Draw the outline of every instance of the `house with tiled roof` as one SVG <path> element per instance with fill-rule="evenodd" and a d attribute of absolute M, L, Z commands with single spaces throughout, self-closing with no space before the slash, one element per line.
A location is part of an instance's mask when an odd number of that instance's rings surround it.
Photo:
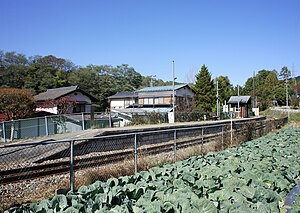
<path fill-rule="evenodd" d="M 116 93 L 115 95 L 108 97 L 110 103 L 110 107 L 111 111 L 117 110 L 118 111 L 133 111 L 129 108 L 135 108 L 135 111 L 139 110 L 150 111 L 148 110 L 155 111 L 163 111 L 165 112 L 172 111 L 173 107 L 172 105 L 173 101 L 173 86 L 172 85 L 168 86 L 162 86 L 148 87 L 132 92 L 126 92 Z M 178 85 L 175 85 L 174 90 L 175 103 L 175 107 L 179 105 L 188 106 L 194 95 L 193 89 L 187 84 L 182 84 Z"/>
<path fill-rule="evenodd" d="M 68 108 L 66 112 L 64 113 L 74 113 L 87 112 L 91 112 L 92 107 L 92 103 L 98 101 L 96 98 L 89 94 L 79 88 L 79 86 L 71 86 L 67 87 L 64 87 L 52 89 L 48 89 L 47 91 L 34 96 L 35 101 L 36 99 L 37 106 L 36 111 L 43 111 L 48 112 L 54 114 L 59 114 L 59 106 L 57 105 L 58 101 L 62 99 L 68 100 L 73 103 L 72 107 Z"/>
<path fill-rule="evenodd" d="M 108 99 L 110 103 L 110 109 L 124 109 L 129 107 L 130 106 L 137 104 L 138 100 L 138 97 L 136 92 L 119 92 L 113 95 L 108 97 Z"/>

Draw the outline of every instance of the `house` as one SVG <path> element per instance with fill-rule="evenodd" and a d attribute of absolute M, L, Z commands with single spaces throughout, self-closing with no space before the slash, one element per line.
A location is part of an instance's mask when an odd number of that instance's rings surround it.
<path fill-rule="evenodd" d="M 138 100 L 138 97 L 136 92 L 119 92 L 114 95 L 108 97 L 108 99 L 110 103 L 110 110 L 117 109 L 124 109 L 129 107 L 129 106 L 137 104 Z"/>
<path fill-rule="evenodd" d="M 173 85 L 168 86 L 164 86 L 148 87 L 132 92 L 121 92 L 109 97 L 108 98 L 110 105 L 110 111 L 117 113 L 119 117 L 124 120 L 119 124 L 122 126 L 130 123 L 132 118 L 136 116 L 142 117 L 152 112 L 159 113 L 165 116 L 171 115 L 173 110 Z M 178 107 L 182 109 L 188 107 L 193 98 L 195 93 L 191 87 L 187 84 L 174 85 L 174 107 Z"/>
<path fill-rule="evenodd" d="M 235 117 L 247 118 L 250 117 L 250 113 L 249 112 L 251 104 L 251 96 L 231 96 L 228 102 L 226 103 L 230 104 L 230 111 L 235 113 Z"/>
<path fill-rule="evenodd" d="M 67 87 L 64 87 L 52 89 L 48 89 L 48 90 L 33 97 L 36 101 L 37 105 L 36 111 L 43 111 L 48 112 L 54 114 L 60 114 L 62 106 L 64 108 L 63 113 L 74 113 L 87 112 L 91 112 L 92 108 L 92 103 L 98 101 L 96 98 L 80 89 L 79 86 L 71 86 Z M 66 103 L 64 104 L 59 104 L 60 101 Z"/>
<path fill-rule="evenodd" d="M 136 91 L 138 94 L 138 104 L 144 106 L 151 106 L 155 107 L 158 106 L 162 107 L 163 106 L 168 107 L 172 106 L 173 100 L 173 87 L 172 85 L 170 86 L 165 86 L 147 87 Z M 176 106 L 180 105 L 187 106 L 188 106 L 193 97 L 194 93 L 194 92 L 188 84 L 182 84 L 178 85 L 175 85 L 174 89 L 175 105 Z"/>
<path fill-rule="evenodd" d="M 109 97 L 108 98 L 110 103 L 110 107 L 111 111 L 116 110 L 120 110 L 128 108 L 139 108 L 140 111 L 142 107 L 146 109 L 152 108 L 154 112 L 155 111 L 159 111 L 158 108 L 164 111 L 167 108 L 172 110 L 173 96 L 173 86 L 164 86 L 148 87 L 132 92 L 121 92 Z M 174 86 L 175 107 L 180 105 L 185 107 L 188 106 L 193 97 L 194 92 L 188 84 L 182 84 Z"/>

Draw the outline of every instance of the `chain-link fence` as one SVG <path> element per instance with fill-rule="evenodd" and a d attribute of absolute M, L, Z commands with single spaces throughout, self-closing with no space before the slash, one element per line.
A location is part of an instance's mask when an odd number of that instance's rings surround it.
<path fill-rule="evenodd" d="M 175 128 L 171 126 L 150 131 L 146 129 L 136 129 L 130 133 L 120 132 L 113 132 L 109 135 L 99 137 L 76 140 L 52 141 L 44 141 L 36 143 L 29 143 L 11 144 L 4 146 L 0 146 L 0 209 L 5 209 L 12 205 L 54 196 L 57 193 L 64 193 L 76 190 L 80 185 L 89 184 L 97 180 L 105 180 L 111 177 L 116 177 L 135 174 L 139 171 L 146 170 L 151 167 L 184 159 L 196 155 L 204 155 L 211 151 L 219 151 L 231 146 L 238 145 L 243 142 L 263 135 L 287 123 L 287 118 L 281 119 L 264 120 L 260 119 L 251 120 L 237 120 L 195 126 L 191 125 L 186 127 Z"/>
<path fill-rule="evenodd" d="M 117 127 L 121 126 L 121 122 L 124 118 L 119 113 L 76 113 L 74 114 L 66 114 L 32 118 L 7 121 L 0 123 L 0 142 L 7 143 L 15 140 L 33 138 L 57 134 L 76 132 L 88 129 L 95 128 Z M 128 125 L 151 124 L 168 123 L 168 113 L 147 112 L 143 114 L 137 114 L 133 113 L 130 117 L 125 118 L 130 120 Z M 184 122 L 208 120 L 217 119 L 212 113 L 190 112 L 176 112 L 176 122 Z M 229 117 L 225 115 L 221 114 L 221 120 Z"/>
<path fill-rule="evenodd" d="M 81 131 L 86 129 L 95 128 L 103 128 L 108 127 L 119 121 L 117 117 L 114 114 L 110 116 L 105 113 L 81 113 L 77 114 L 68 114 L 49 116 L 33 118 L 15 120 L 11 121 L 7 121 L 0 123 L 0 141 L 6 143 L 10 142 L 14 140 L 22 139 L 33 138 L 50 135 L 57 134 Z"/>

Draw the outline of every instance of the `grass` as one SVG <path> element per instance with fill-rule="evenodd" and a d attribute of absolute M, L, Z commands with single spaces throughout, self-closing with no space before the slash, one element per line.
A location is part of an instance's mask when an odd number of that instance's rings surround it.
<path fill-rule="evenodd" d="M 290 123 L 296 123 L 300 122 L 300 113 L 286 113 L 273 111 L 269 109 L 268 109 L 264 111 L 263 111 L 259 114 L 264 115 L 268 118 L 283 118 L 287 116 L 288 116 L 289 119 L 288 119 Z"/>

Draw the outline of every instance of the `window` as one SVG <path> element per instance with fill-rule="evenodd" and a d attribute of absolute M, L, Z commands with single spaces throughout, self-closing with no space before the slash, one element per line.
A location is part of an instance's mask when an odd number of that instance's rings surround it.
<path fill-rule="evenodd" d="M 158 99 L 158 103 L 160 104 L 164 104 L 164 99 L 165 98 L 161 97 L 159 98 Z"/>
<path fill-rule="evenodd" d="M 77 104 L 76 107 L 73 108 L 73 113 L 76 113 L 85 112 L 85 104 Z"/>
<path fill-rule="evenodd" d="M 144 98 L 144 104 L 149 104 L 149 99 L 148 98 Z"/>
<path fill-rule="evenodd" d="M 149 98 L 149 104 L 153 104 L 153 98 Z"/>
<path fill-rule="evenodd" d="M 130 105 L 131 99 L 125 99 L 125 106 L 126 106 Z"/>
<path fill-rule="evenodd" d="M 154 99 L 152 98 L 144 98 L 144 102 L 145 106 L 147 104 L 153 104 L 154 103 Z"/>

